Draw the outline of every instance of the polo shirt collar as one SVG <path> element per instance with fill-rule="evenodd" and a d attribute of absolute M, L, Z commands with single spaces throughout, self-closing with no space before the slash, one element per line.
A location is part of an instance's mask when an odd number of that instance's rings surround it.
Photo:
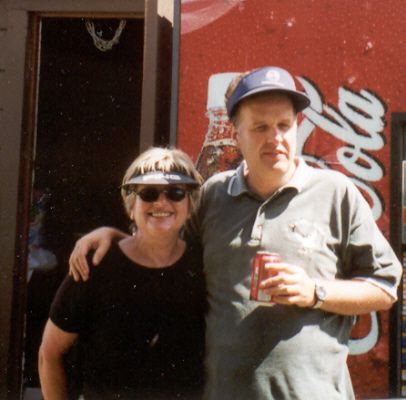
<path fill-rule="evenodd" d="M 310 173 L 311 169 L 305 162 L 301 157 L 297 157 L 298 165 L 294 174 L 288 183 L 283 187 L 278 190 L 281 191 L 287 188 L 293 188 L 300 192 L 310 177 Z M 227 191 L 230 196 L 236 197 L 244 193 L 251 193 L 244 175 L 244 171 L 246 167 L 246 163 L 247 162 L 243 161 L 236 170 L 235 173 L 230 180 Z"/>
<path fill-rule="evenodd" d="M 245 159 L 238 167 L 235 172 L 235 173 L 230 180 L 227 191 L 230 196 L 236 197 L 242 194 L 250 191 L 247 184 L 246 180 L 244 176 L 244 171 L 246 167 L 246 164 Z"/>

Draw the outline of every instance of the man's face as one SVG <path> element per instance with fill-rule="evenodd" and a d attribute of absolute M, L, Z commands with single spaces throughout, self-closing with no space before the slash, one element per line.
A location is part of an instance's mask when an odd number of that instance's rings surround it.
<path fill-rule="evenodd" d="M 294 171 L 295 165 L 294 159 L 296 150 L 297 116 L 292 102 L 288 96 L 280 93 L 268 93 L 259 97 L 245 100 L 239 107 L 235 128 L 237 143 L 247 163 L 249 174 L 254 174 L 258 176 L 269 176 L 279 182 Z"/>

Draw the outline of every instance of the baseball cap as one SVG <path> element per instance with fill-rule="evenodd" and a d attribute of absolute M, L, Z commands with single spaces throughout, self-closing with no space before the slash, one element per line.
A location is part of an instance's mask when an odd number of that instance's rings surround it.
<path fill-rule="evenodd" d="M 294 79 L 288 71 L 279 67 L 269 66 L 253 70 L 241 79 L 227 102 L 227 112 L 230 119 L 240 101 L 258 93 L 273 91 L 284 92 L 290 96 L 298 113 L 310 105 L 310 100 L 306 94 L 297 90 Z"/>
<path fill-rule="evenodd" d="M 140 185 L 138 184 L 147 185 L 160 185 L 181 184 L 195 186 L 199 186 L 199 183 L 193 178 L 187 175 L 177 172 L 173 171 L 169 172 L 157 171 L 153 171 L 143 174 L 131 177 L 122 187 L 125 188 L 131 185 Z"/>

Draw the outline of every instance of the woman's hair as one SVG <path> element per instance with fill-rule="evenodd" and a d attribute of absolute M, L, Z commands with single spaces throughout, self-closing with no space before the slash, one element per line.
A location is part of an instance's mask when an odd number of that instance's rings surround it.
<path fill-rule="evenodd" d="M 158 171 L 167 173 L 170 172 L 177 172 L 189 176 L 195 180 L 200 185 L 191 187 L 188 195 L 190 203 L 190 211 L 194 212 L 198 204 L 200 195 L 200 186 L 203 182 L 203 178 L 196 169 L 190 157 L 184 152 L 178 149 L 168 148 L 152 147 L 139 155 L 131 164 L 128 168 L 122 180 L 122 185 L 125 185 L 131 178 L 148 173 Z M 129 193 L 127 189 L 121 188 L 121 194 L 127 214 L 129 217 L 136 198 L 133 193 Z"/>

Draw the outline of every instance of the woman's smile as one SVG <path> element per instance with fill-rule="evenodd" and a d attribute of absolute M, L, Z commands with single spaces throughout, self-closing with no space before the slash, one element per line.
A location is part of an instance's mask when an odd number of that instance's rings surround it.
<path fill-rule="evenodd" d="M 161 211 L 157 212 L 151 212 L 147 214 L 155 218 L 163 218 L 171 216 L 175 213 L 171 212 L 166 212 Z"/>

